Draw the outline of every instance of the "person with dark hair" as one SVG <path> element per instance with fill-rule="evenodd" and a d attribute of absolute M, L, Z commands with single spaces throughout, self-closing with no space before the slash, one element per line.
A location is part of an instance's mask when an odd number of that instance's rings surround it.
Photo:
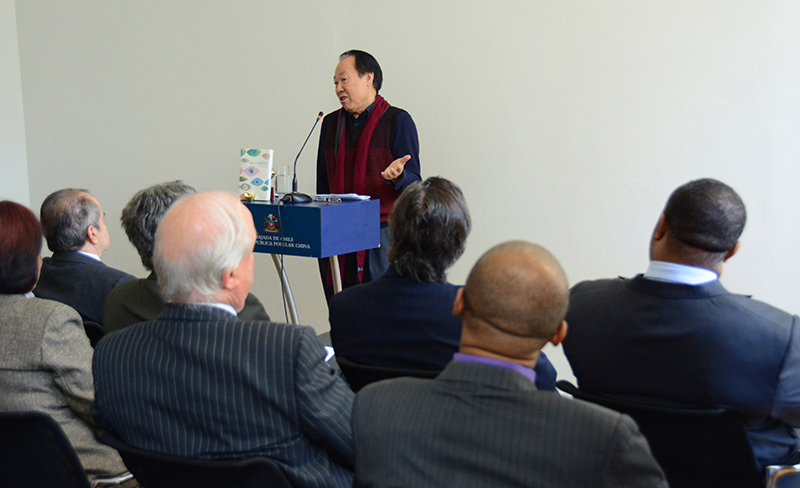
<path fill-rule="evenodd" d="M 482 256 L 470 273 L 464 288 L 459 289 L 451 310 L 464 321 L 459 353 L 435 379 L 401 378 L 382 381 L 364 387 L 357 394 L 353 411 L 353 426 L 356 450 L 354 487 L 470 487 L 568 486 L 666 488 L 667 482 L 632 418 L 604 408 L 537 389 L 533 367 L 546 343 L 559 344 L 568 332 L 564 317 L 568 304 L 567 280 L 558 261 L 546 250 L 529 242 L 513 241 L 497 245 Z"/>
<path fill-rule="evenodd" d="M 40 213 L 44 234 L 48 247 L 53 253 L 52 257 L 44 259 L 38 284 L 33 293 L 38 297 L 59 301 L 75 309 L 83 320 L 102 324 L 102 308 L 107 295 L 113 288 L 126 281 L 134 279 L 133 275 L 110 267 L 101 262 L 101 254 L 109 248 L 110 242 L 108 230 L 104 222 L 105 214 L 96 198 L 83 189 L 63 189 L 50 194 L 42 204 Z"/>
<path fill-rule="evenodd" d="M 58 423 L 77 452 L 79 460 L 91 479 L 100 476 L 112 476 L 127 471 L 116 451 L 95 440 L 94 423 L 89 412 L 94 399 L 91 365 L 93 351 L 85 334 L 80 317 L 73 309 L 59 302 L 37 298 L 30 293 L 37 281 L 41 261 L 42 227 L 33 212 L 18 203 L 3 200 L 0 204 L 0 392 L 0 412 L 36 411 L 49 415 Z"/>
<path fill-rule="evenodd" d="M 150 186 L 136 193 L 122 210 L 121 223 L 129 239 L 139 254 L 143 265 L 151 273 L 146 278 L 127 281 L 111 290 L 106 297 L 102 312 L 102 321 L 106 334 L 136 323 L 156 318 L 166 304 L 159 291 L 156 274 L 153 265 L 153 255 L 156 229 L 164 214 L 175 201 L 184 196 L 196 193 L 196 189 L 180 180 L 176 180 Z M 242 320 L 271 320 L 261 302 L 252 293 L 248 293 L 244 308 L 238 315 Z"/>
<path fill-rule="evenodd" d="M 420 180 L 419 142 L 416 127 L 411 117 L 405 110 L 392 106 L 378 93 L 382 86 L 383 76 L 379 63 L 371 54 L 358 50 L 349 50 L 341 55 L 334 73 L 334 86 L 341 108 L 327 115 L 322 124 L 317 159 L 316 193 L 321 194 L 356 193 L 380 200 L 381 247 L 341 257 L 344 288 L 379 278 L 389 268 L 385 253 L 389 246 L 388 219 L 394 203 L 400 194 L 410 183 Z M 320 266 L 326 296 L 330 301 L 333 291 L 328 259 L 321 259 Z"/>
<path fill-rule="evenodd" d="M 573 287 L 567 319 L 571 329 L 563 347 L 582 391 L 698 408 L 721 407 L 737 410 L 742 416 L 759 465 L 800 463 L 800 445 L 795 429 L 800 425 L 800 318 L 745 295 L 729 293 L 719 281 L 725 262 L 736 254 L 747 216 L 743 201 L 731 187 L 717 180 L 707 178 L 689 182 L 674 190 L 659 218 L 650 243 L 650 265 L 645 273 L 629 279 L 620 278 L 581 282 Z"/>
<path fill-rule="evenodd" d="M 359 364 L 403 369 L 442 370 L 458 350 L 461 333 L 461 319 L 452 314 L 452 304 L 460 287 L 446 282 L 446 272 L 464 252 L 471 227 L 471 219 L 463 194 L 457 185 L 442 177 L 432 177 L 409 185 L 396 202 L 389 219 L 391 243 L 388 253 L 390 268 L 378 280 L 349 288 L 331 298 L 329 314 L 331 341 L 337 355 L 343 356 Z M 537 365 L 539 388 L 555 390 L 555 370 L 545 356 Z"/>

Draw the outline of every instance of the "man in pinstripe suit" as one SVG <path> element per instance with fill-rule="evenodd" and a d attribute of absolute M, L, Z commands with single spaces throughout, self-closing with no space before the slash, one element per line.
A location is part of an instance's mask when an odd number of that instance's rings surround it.
<path fill-rule="evenodd" d="M 567 282 L 561 267 L 550 253 L 534 244 L 517 241 L 496 246 L 481 257 L 454 301 L 454 313 L 463 318 L 460 352 L 435 380 L 403 378 L 375 383 L 362 389 L 356 397 L 353 420 L 356 449 L 355 487 L 561 487 L 667 487 L 666 479 L 631 418 L 598 406 L 536 390 L 533 367 L 545 343 L 559 344 L 566 334 Z"/>
<path fill-rule="evenodd" d="M 311 328 L 256 320 L 243 321 L 236 318 L 253 283 L 253 250 L 256 234 L 251 214 L 232 194 L 213 192 L 183 197 L 166 213 L 156 233 L 154 264 L 162 294 L 169 303 L 157 318 L 108 335 L 96 347 L 93 364 L 95 384 L 95 415 L 99 425 L 120 435 L 128 443 L 146 450 L 185 457 L 205 459 L 263 456 L 274 458 L 297 487 L 343 487 L 351 485 L 353 453 L 350 419 L 353 395 L 345 383 L 324 362 L 325 352 Z"/>

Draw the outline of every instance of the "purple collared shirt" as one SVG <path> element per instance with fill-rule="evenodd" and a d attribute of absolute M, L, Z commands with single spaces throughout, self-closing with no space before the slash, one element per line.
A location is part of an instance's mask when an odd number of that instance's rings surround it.
<path fill-rule="evenodd" d="M 536 371 L 521 364 L 487 357 L 463 353 L 455 353 L 453 357 L 453 361 L 469 362 L 482 364 L 509 369 L 517 372 L 523 375 L 535 383 L 536 379 Z"/>

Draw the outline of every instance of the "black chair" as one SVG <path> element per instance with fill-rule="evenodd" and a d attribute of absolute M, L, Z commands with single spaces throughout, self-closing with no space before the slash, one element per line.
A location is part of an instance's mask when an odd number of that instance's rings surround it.
<path fill-rule="evenodd" d="M 382 380 L 400 377 L 435 378 L 441 371 L 434 370 L 399 369 L 364 365 L 356 363 L 349 359 L 343 356 L 336 356 L 336 360 L 345 378 L 354 392 L 358 392 L 362 388 L 371 383 Z"/>
<path fill-rule="evenodd" d="M 90 483 L 73 447 L 56 421 L 49 416 L 39 412 L 17 412 L 13 413 L 0 413 L 0 486 L 11 488 L 87 488 L 117 486 L 132 479 L 132 475 L 127 472 L 113 478 L 97 478 Z"/>
<path fill-rule="evenodd" d="M 90 341 L 92 348 L 94 348 L 99 340 L 104 336 L 104 328 L 100 323 L 92 321 L 84 321 L 83 324 L 85 332 Z"/>
<path fill-rule="evenodd" d="M 719 408 L 697 409 L 670 407 L 586 393 L 566 381 L 558 381 L 557 387 L 575 398 L 604 406 L 629 415 L 635 420 L 650 446 L 654 457 L 662 467 L 672 488 L 697 487 L 711 488 L 750 487 L 764 487 L 764 476 L 759 471 L 741 418 L 734 412 Z"/>
<path fill-rule="evenodd" d="M 148 488 L 292 488 L 290 481 L 274 461 L 265 457 L 257 457 L 239 460 L 202 460 L 177 457 L 150 452 L 131 446 L 115 435 L 109 432 L 101 432 L 100 440 L 118 451 L 126 465 L 141 484 Z"/>

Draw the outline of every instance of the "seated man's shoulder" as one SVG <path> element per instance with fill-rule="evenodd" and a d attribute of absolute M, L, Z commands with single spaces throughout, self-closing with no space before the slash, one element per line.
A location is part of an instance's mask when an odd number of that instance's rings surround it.
<path fill-rule="evenodd" d="M 625 288 L 625 279 L 620 277 L 616 278 L 608 278 L 592 280 L 587 280 L 579 282 L 570 289 L 570 297 L 581 296 L 579 295 L 590 296 L 594 294 L 614 292 Z"/>

